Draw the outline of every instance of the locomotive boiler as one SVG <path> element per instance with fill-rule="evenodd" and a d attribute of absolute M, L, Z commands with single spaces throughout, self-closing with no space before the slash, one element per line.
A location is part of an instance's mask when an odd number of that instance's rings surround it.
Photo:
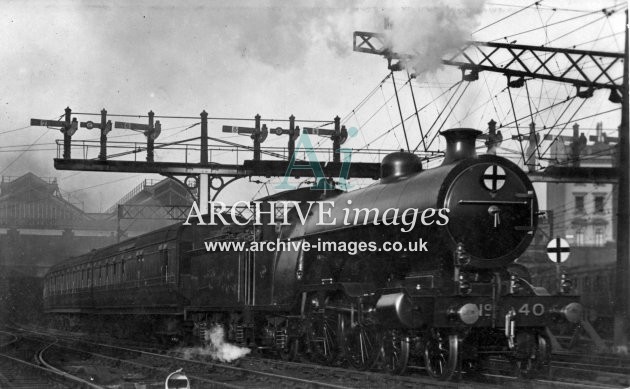
<path fill-rule="evenodd" d="M 544 329 L 554 322 L 576 323 L 581 319 L 582 309 L 576 296 L 568 294 L 551 295 L 544 289 L 532 285 L 524 268 L 514 263 L 530 243 L 537 226 L 538 206 L 532 183 L 517 165 L 496 155 L 476 155 L 474 144 L 479 130 L 453 129 L 441 132 L 448 144 L 442 166 L 424 170 L 418 156 L 400 151 L 383 158 L 380 181 L 366 188 L 349 192 L 302 189 L 281 193 L 262 199 L 260 204 L 269 210 L 275 201 L 292 201 L 296 206 L 286 214 L 287 223 L 256 223 L 242 219 L 237 223 L 207 224 L 208 218 L 191 225 L 178 224 L 74 259 L 53 268 L 47 275 L 45 294 L 46 309 L 57 318 L 98 315 L 103 321 L 119 322 L 123 314 L 134 313 L 152 323 L 149 331 L 170 336 L 202 338 L 215 325 L 223 325 L 230 341 L 268 351 L 289 359 L 305 356 L 322 363 L 345 361 L 357 368 L 403 373 L 409 364 L 422 364 L 434 378 L 447 379 L 492 355 L 507 357 L 518 371 L 526 375 L 544 372 L 549 363 L 550 345 Z M 295 243 L 294 249 L 251 251 L 251 242 Z M 358 251 L 338 250 L 352 242 L 364 248 Z M 322 213 L 337 223 L 320 223 Z M 348 224 L 348 209 L 354 212 Z M 412 213 L 417 222 L 408 223 Z"/>

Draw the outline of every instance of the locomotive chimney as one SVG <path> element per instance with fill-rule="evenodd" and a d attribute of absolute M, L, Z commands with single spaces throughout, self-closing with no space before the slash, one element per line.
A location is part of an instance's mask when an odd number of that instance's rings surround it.
<path fill-rule="evenodd" d="M 444 161 L 443 161 L 442 165 L 449 164 L 463 159 L 472 158 L 476 158 L 475 140 L 482 132 L 474 129 L 464 128 L 456 128 L 452 129 L 448 129 L 439 133 L 446 138 L 447 144 Z"/>

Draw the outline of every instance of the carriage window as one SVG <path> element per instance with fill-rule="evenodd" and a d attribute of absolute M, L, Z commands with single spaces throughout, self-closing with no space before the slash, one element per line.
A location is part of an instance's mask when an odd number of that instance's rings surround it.
<path fill-rule="evenodd" d="M 143 269 L 144 257 L 142 251 L 138 251 L 136 254 L 137 263 L 136 267 L 137 279 L 139 280 Z"/>
<path fill-rule="evenodd" d="M 168 252 L 166 244 L 164 244 L 164 245 L 161 252 L 161 270 L 162 282 L 166 283 L 168 279 Z"/>

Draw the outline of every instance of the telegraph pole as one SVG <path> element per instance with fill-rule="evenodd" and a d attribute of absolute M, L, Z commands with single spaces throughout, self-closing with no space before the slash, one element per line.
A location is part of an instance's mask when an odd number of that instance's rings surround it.
<path fill-rule="evenodd" d="M 334 118 L 334 124 L 333 147 L 333 162 L 339 163 L 341 159 L 340 156 L 340 150 L 341 144 L 340 140 L 341 136 L 340 119 L 339 115 Z"/>
<path fill-rule="evenodd" d="M 149 129 L 146 134 L 147 140 L 147 162 L 154 162 L 154 139 L 151 135 L 152 130 L 154 126 L 154 113 L 153 111 L 149 111 L 148 116 L 148 123 Z"/>
<path fill-rule="evenodd" d="M 64 139 L 63 140 L 63 159 L 71 159 L 71 139 L 72 135 L 71 130 L 71 110 L 68 106 L 65 110 L 65 127 L 63 131 L 62 129 Z"/>
<path fill-rule="evenodd" d="M 198 187 L 198 204 L 201 214 L 208 214 L 209 190 L 209 175 L 205 173 L 201 173 L 198 177 L 199 178 L 197 183 Z M 201 137 L 200 164 L 207 167 L 208 161 L 208 114 L 205 110 L 200 114 L 201 118 Z"/>
<path fill-rule="evenodd" d="M 261 130 L 261 117 L 259 114 L 255 114 L 255 129 L 253 135 L 252 133 L 252 137 L 254 144 L 254 154 L 253 158 L 255 161 L 259 161 L 261 156 L 260 148 L 261 146 L 260 138 Z"/>
<path fill-rule="evenodd" d="M 295 130 L 296 132 L 295 123 L 295 117 L 296 116 L 292 115 L 289 118 L 289 129 L 288 136 L 289 134 L 288 147 L 288 151 L 287 160 L 291 162 L 293 155 L 295 151 Z"/>
<path fill-rule="evenodd" d="M 616 277 L 615 321 L 614 326 L 614 344 L 619 347 L 627 345 L 630 328 L 629 318 L 630 306 L 629 270 L 630 264 L 630 246 L 628 241 L 630 232 L 630 217 L 629 213 L 630 203 L 630 165 L 629 160 L 630 148 L 628 120 L 629 110 L 628 102 L 629 94 L 628 81 L 629 68 L 628 43 L 628 11 L 626 11 L 623 82 L 622 91 L 622 115 L 618 140 L 618 165 L 619 179 L 617 188 L 618 194 L 617 252 Z"/>
<path fill-rule="evenodd" d="M 108 131 L 107 122 L 107 111 L 103 108 L 101 111 L 100 146 L 99 160 L 104 161 L 107 159 L 107 135 Z"/>

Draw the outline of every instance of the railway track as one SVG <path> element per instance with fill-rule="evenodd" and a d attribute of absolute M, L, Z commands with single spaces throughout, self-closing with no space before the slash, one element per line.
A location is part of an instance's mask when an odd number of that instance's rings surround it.
<path fill-rule="evenodd" d="M 88 381 L 64 372 L 53 369 L 46 365 L 46 362 L 42 355 L 43 350 L 50 346 L 50 343 L 41 342 L 23 338 L 13 333 L 1 331 L 0 336 L 0 388 L 27 388 L 31 389 L 70 388 L 99 388 Z"/>
<path fill-rule="evenodd" d="M 548 386 L 548 383 L 553 383 L 552 387 L 562 384 L 571 385 L 588 388 L 594 387 L 609 388 L 628 388 L 630 385 L 630 368 L 621 366 L 610 366 L 599 364 L 578 362 L 579 358 L 576 356 L 570 358 L 566 357 L 564 361 L 560 361 L 556 359 L 552 359 L 548 376 L 543 379 L 530 380 L 538 383 L 542 386 Z M 487 364 L 488 370 L 492 372 L 490 375 L 503 377 L 511 374 L 512 368 L 506 360 L 492 359 Z M 621 363 L 619 358 L 607 357 L 612 361 Z"/>
<path fill-rule="evenodd" d="M 551 379 L 528 380 L 511 377 L 502 372 L 471 378 L 466 376 L 463 382 L 440 382 L 424 377 L 418 368 L 406 376 L 396 376 L 380 373 L 351 370 L 341 368 L 263 358 L 246 357 L 232 364 L 211 361 L 206 358 L 188 359 L 183 358 L 181 353 L 152 347 L 136 342 L 131 346 L 123 346 L 110 343 L 99 342 L 72 335 L 29 330 L 31 335 L 45 338 L 55 336 L 59 341 L 47 349 L 48 354 L 63 358 L 48 357 L 52 360 L 57 359 L 57 365 L 73 365 L 67 361 L 87 361 L 80 356 L 90 355 L 90 363 L 100 366 L 109 366 L 113 369 L 119 369 L 119 374 L 141 377 L 163 377 L 181 367 L 195 387 L 295 387 L 324 388 L 373 387 L 404 388 L 420 387 L 433 388 L 455 387 L 478 388 L 482 387 L 535 388 L 619 388 L 629 386 L 622 381 L 627 379 L 628 373 L 619 372 L 597 371 L 597 376 L 588 376 L 586 367 L 570 366 L 570 361 L 553 361 Z M 581 376 L 570 370 L 577 369 L 581 371 Z"/>
<path fill-rule="evenodd" d="M 625 357 L 609 355 L 587 354 L 580 354 L 565 352 L 563 353 L 554 353 L 552 356 L 554 363 L 558 365 L 562 365 L 571 364 L 575 366 L 590 368 L 591 367 L 597 368 L 606 371 L 624 373 L 630 372 L 630 357 Z"/>
<path fill-rule="evenodd" d="M 59 341 L 47 349 L 48 354 L 54 355 L 54 364 L 61 369 L 68 369 L 78 362 L 82 363 L 89 358 L 91 364 L 116 368 L 120 373 L 123 369 L 127 374 L 146 377 L 165 377 L 170 373 L 182 367 L 193 387 L 200 388 L 288 387 L 321 388 L 340 388 L 357 387 L 341 383 L 331 383 L 329 376 L 326 381 L 321 381 L 262 371 L 254 366 L 247 362 L 241 362 L 238 366 L 220 363 L 193 360 L 136 349 L 67 338 Z M 47 334 L 34 333 L 38 336 L 47 336 Z"/>
<path fill-rule="evenodd" d="M 87 353 L 100 364 L 119 367 L 123 365 L 131 371 L 149 375 L 158 374 L 164 376 L 182 367 L 194 387 L 225 387 L 232 388 L 255 387 L 339 388 L 353 388 L 365 386 L 382 386 L 407 387 L 417 387 L 420 382 L 413 378 L 406 386 L 391 376 L 348 371 L 344 369 L 317 366 L 309 364 L 279 362 L 271 363 L 267 359 L 248 358 L 235 364 L 219 363 L 189 359 L 116 346 L 88 344 L 84 342 L 83 346 L 76 347 L 56 343 L 57 355 L 61 355 L 68 350 L 78 354 Z M 452 383 L 440 383 L 427 379 L 421 381 L 423 387 L 430 388 L 457 387 Z M 120 352 L 127 353 L 127 359 L 119 358 Z M 375 376 L 381 376 L 378 381 L 374 381 Z M 132 357 L 128 357 L 132 353 L 136 354 Z M 91 351 L 87 351 L 88 346 Z"/>
<path fill-rule="evenodd" d="M 147 375 L 165 375 L 177 369 L 183 368 L 192 385 L 199 388 L 212 387 L 227 387 L 231 388 L 256 387 L 339 388 L 377 387 L 400 388 L 446 388 L 465 387 L 474 388 L 499 386 L 435 381 L 426 377 L 394 376 L 380 373 L 364 372 L 304 363 L 292 362 L 262 358 L 242 358 L 237 363 L 231 364 L 183 358 L 175 353 L 159 353 L 133 348 L 95 342 L 70 336 L 55 335 L 59 341 L 49 351 L 57 350 L 55 354 L 63 357 L 69 351 L 78 356 L 82 354 L 90 354 L 101 366 L 106 365 L 118 368 L 124 365 L 131 372 Z M 35 336 L 48 337 L 48 333 L 29 330 Z"/>
<path fill-rule="evenodd" d="M 583 355 L 564 353 L 562 354 L 554 354 L 551 368 L 553 377 L 559 380 L 569 379 L 572 380 L 581 380 L 591 382 L 596 382 L 600 384 L 626 387 L 630 387 L 630 359 L 618 357 L 598 355 Z"/>

